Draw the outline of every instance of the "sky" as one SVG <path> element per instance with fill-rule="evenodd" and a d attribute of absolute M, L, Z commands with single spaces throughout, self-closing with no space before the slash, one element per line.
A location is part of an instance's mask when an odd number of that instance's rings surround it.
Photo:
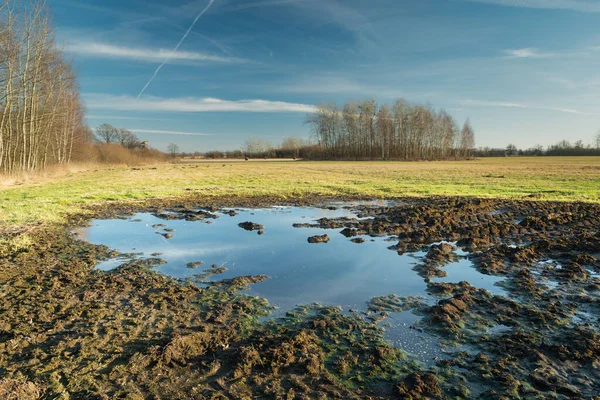
<path fill-rule="evenodd" d="M 523 148 L 541 144 L 545 146 L 563 139 L 590 142 L 600 127 L 600 0 L 104 0 L 47 0 L 53 14 L 59 43 L 73 60 L 86 107 L 88 124 L 93 128 L 103 123 L 129 129 L 156 149 L 165 150 L 169 143 L 177 143 L 183 152 L 241 149 L 246 139 L 259 136 L 277 146 L 285 136 L 310 137 L 306 117 L 317 104 L 374 98 L 378 103 L 391 103 L 397 98 L 445 109 L 461 123 L 469 117 L 476 132 L 476 146 L 503 147 L 511 143 Z"/>

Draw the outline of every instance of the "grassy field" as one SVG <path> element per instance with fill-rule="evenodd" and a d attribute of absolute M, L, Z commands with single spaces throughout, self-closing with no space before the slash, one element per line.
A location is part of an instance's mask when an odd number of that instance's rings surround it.
<path fill-rule="evenodd" d="M 282 162 L 228 162 L 149 166 L 136 168 L 126 167 L 71 173 L 60 176 L 22 182 L 12 180 L 0 190 L 0 226 L 59 222 L 69 213 L 80 211 L 82 205 L 110 200 L 129 201 L 189 195 L 216 196 L 238 195 L 243 196 L 273 195 L 289 198 L 299 198 L 315 194 L 337 196 L 347 195 L 380 198 L 394 198 L 410 196 L 469 196 L 515 198 L 532 198 L 548 200 L 600 202 L 600 157 L 539 157 L 535 158 L 498 158 L 459 162 Z"/>

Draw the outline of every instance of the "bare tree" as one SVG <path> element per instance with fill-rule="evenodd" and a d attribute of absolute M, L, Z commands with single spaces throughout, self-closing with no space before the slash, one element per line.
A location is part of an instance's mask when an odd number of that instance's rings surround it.
<path fill-rule="evenodd" d="M 300 148 L 304 146 L 305 142 L 302 138 L 298 137 L 291 136 L 284 139 L 281 146 L 283 150 L 289 150 L 293 152 L 295 158 L 299 157 L 299 152 Z"/>
<path fill-rule="evenodd" d="M 475 145 L 474 133 L 470 123 L 469 119 L 467 119 L 464 124 L 460 134 L 460 150 L 462 157 L 467 158 L 471 156 L 471 152 Z"/>
<path fill-rule="evenodd" d="M 259 138 L 254 137 L 248 138 L 245 142 L 244 147 L 244 151 L 249 155 L 260 157 L 264 157 L 268 156 L 272 148 L 271 144 L 267 141 Z"/>
<path fill-rule="evenodd" d="M 596 149 L 600 149 L 600 131 L 599 129 L 595 137 L 595 143 Z"/>
<path fill-rule="evenodd" d="M 104 123 L 96 128 L 96 135 L 100 141 L 107 144 L 116 143 L 119 138 L 119 129 L 114 127 L 110 124 Z"/>
<path fill-rule="evenodd" d="M 83 105 L 79 97 L 78 88 L 71 65 L 57 49 L 48 11 L 43 2 L 33 2 L 26 4 L 16 0 L 5 0 L 0 7 L 0 170 L 11 172 L 17 170 L 30 170 L 43 167 L 50 163 L 65 163 L 71 160 L 76 133 L 84 126 L 83 115 Z"/>
<path fill-rule="evenodd" d="M 139 143 L 139 138 L 129 130 L 123 128 L 119 128 L 118 131 L 117 137 L 118 141 L 122 146 L 130 149 L 135 147 L 135 145 Z"/>
<path fill-rule="evenodd" d="M 174 143 L 170 143 L 167 148 L 168 152 L 172 157 L 176 157 L 180 150 L 179 146 L 178 145 Z"/>
<path fill-rule="evenodd" d="M 456 121 L 444 110 L 437 111 L 429 105 L 412 105 L 404 100 L 397 100 L 392 107 L 384 104 L 378 107 L 373 100 L 348 103 L 340 110 L 332 104 L 318 106 L 315 112 L 308 115 L 306 120 L 311 129 L 311 133 L 316 139 L 324 158 L 337 159 L 373 159 L 377 158 L 413 160 L 422 159 L 446 159 L 452 157 L 470 157 L 475 144 L 474 132 L 468 120 L 460 133 Z"/>

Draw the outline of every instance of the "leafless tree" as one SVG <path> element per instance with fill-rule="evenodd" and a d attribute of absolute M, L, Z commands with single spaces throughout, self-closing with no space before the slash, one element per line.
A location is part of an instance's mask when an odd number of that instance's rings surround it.
<path fill-rule="evenodd" d="M 109 124 L 105 123 L 96 128 L 96 135 L 99 140 L 104 143 L 109 144 L 118 142 L 119 138 L 119 129 Z"/>
<path fill-rule="evenodd" d="M 341 110 L 332 104 L 318 106 L 316 111 L 308 115 L 306 120 L 322 152 L 323 157 L 333 159 L 392 159 L 415 160 L 423 159 L 427 160 L 470 157 L 475 143 L 475 138 L 473 129 L 468 120 L 460 133 L 456 121 L 444 110 L 437 111 L 429 105 L 413 105 L 399 98 L 391 107 L 385 104 L 379 106 L 372 100 L 346 103 Z"/>
<path fill-rule="evenodd" d="M 170 143 L 167 148 L 168 152 L 172 157 L 176 157 L 180 150 L 178 145 L 174 143 Z"/>
<path fill-rule="evenodd" d="M 48 10 L 42 2 L 27 3 L 16 0 L 4 0 L 0 6 L 0 170 L 8 172 L 19 170 L 30 170 L 43 167 L 50 163 L 64 163 L 70 161 L 73 153 L 73 144 L 84 123 L 83 118 L 83 105 L 79 97 L 78 88 L 71 65 L 57 48 Z"/>
<path fill-rule="evenodd" d="M 289 136 L 291 137 L 288 137 L 283 140 L 281 148 L 284 150 L 288 150 L 292 152 L 296 158 L 299 157 L 299 152 L 300 148 L 301 148 L 306 145 L 306 144 L 305 140 L 299 137 Z"/>
<path fill-rule="evenodd" d="M 271 144 L 267 141 L 256 137 L 251 137 L 253 138 L 249 138 L 245 141 L 244 150 L 248 156 L 263 157 L 268 156 L 268 154 L 272 148 Z"/>
<path fill-rule="evenodd" d="M 124 147 L 131 149 L 135 147 L 139 142 L 139 138 L 129 130 L 123 128 L 119 128 L 117 137 L 119 144 L 120 144 Z"/>

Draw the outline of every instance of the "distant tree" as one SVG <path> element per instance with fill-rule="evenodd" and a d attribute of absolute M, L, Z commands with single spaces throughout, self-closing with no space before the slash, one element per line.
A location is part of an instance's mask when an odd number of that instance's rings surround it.
<path fill-rule="evenodd" d="M 300 148 L 301 148 L 305 145 L 305 141 L 302 139 L 303 138 L 290 136 L 291 137 L 288 137 L 283 140 L 281 148 L 284 150 L 289 150 L 293 152 L 294 156 L 294 157 L 298 157 Z"/>
<path fill-rule="evenodd" d="M 96 128 L 96 135 L 98 139 L 102 142 L 109 144 L 114 143 L 118 141 L 119 134 L 119 130 L 111 125 L 106 123 L 104 123 Z"/>
<path fill-rule="evenodd" d="M 244 149 L 248 154 L 253 155 L 266 155 L 270 151 L 272 147 L 268 141 L 257 138 L 250 138 L 245 141 Z"/>
<path fill-rule="evenodd" d="M 168 152 L 172 157 L 176 157 L 180 150 L 178 145 L 174 143 L 170 143 L 167 148 Z"/>
<path fill-rule="evenodd" d="M 509 144 L 506 149 L 506 155 L 508 156 L 512 156 L 516 155 L 518 151 L 516 146 L 513 144 Z"/>
<path fill-rule="evenodd" d="M 532 155 L 540 156 L 544 154 L 544 149 L 542 145 L 539 144 L 533 147 L 528 150 L 529 154 Z"/>
<path fill-rule="evenodd" d="M 470 123 L 469 119 L 467 119 L 464 124 L 460 134 L 460 150 L 463 157 L 470 157 L 473 149 L 475 145 L 475 138 L 473 129 Z"/>
<path fill-rule="evenodd" d="M 600 149 L 600 131 L 599 129 L 595 137 L 595 145 L 596 149 Z"/>
<path fill-rule="evenodd" d="M 120 128 L 122 129 L 118 129 L 117 140 L 123 147 L 129 148 L 133 148 L 139 141 L 138 137 L 130 131 L 126 129 Z"/>

